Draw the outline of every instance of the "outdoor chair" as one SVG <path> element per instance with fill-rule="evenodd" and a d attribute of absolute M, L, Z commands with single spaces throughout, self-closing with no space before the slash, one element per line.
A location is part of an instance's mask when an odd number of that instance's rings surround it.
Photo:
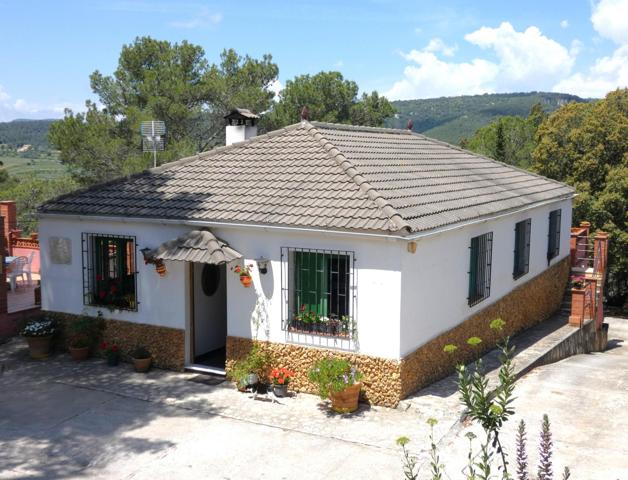
<path fill-rule="evenodd" d="M 32 279 L 30 268 L 29 260 L 26 256 L 21 256 L 12 261 L 7 269 L 7 273 L 12 291 L 15 291 L 17 284 L 17 277 L 21 278 L 23 282 L 26 276 L 29 286 Z"/>

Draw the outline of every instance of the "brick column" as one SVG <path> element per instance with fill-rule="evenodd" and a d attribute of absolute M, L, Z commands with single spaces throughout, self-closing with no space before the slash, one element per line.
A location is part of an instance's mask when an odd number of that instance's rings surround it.
<path fill-rule="evenodd" d="M 1 252 L 4 255 L 5 249 L 10 256 L 11 252 L 10 232 L 17 228 L 17 213 L 15 201 L 5 200 L 7 201 L 0 201 L 0 214 L 4 219 L 4 224 L 2 229 L 3 241 L 3 248 Z"/>
<path fill-rule="evenodd" d="M 4 237 L 0 234 L 0 336 L 7 336 L 15 334 L 15 328 L 14 323 L 9 321 L 8 316 L 8 305 L 6 279 L 6 269 L 4 263 Z M 3 231 L 4 225 L 4 217 L 0 217 L 0 230 Z"/>

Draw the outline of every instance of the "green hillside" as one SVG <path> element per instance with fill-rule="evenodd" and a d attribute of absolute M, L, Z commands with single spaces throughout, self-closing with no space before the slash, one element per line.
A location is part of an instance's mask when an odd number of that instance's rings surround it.
<path fill-rule="evenodd" d="M 8 145 L 9 147 L 16 148 L 28 143 L 37 149 L 49 149 L 50 145 L 48 143 L 47 136 L 50 125 L 54 120 L 14 120 L 9 122 L 0 122 L 0 144 Z"/>
<path fill-rule="evenodd" d="M 397 128 L 406 128 L 408 120 L 412 118 L 414 131 L 454 144 L 459 144 L 460 139 L 472 136 L 479 128 L 488 124 L 499 116 L 510 115 L 527 116 L 531 107 L 537 102 L 541 103 L 546 111 L 550 112 L 569 102 L 584 102 L 588 100 L 572 95 L 559 93 L 537 92 L 524 93 L 490 94 L 468 96 L 444 97 L 433 99 L 423 99 L 391 102 L 397 111 L 395 116 L 387 121 L 386 126 Z"/>

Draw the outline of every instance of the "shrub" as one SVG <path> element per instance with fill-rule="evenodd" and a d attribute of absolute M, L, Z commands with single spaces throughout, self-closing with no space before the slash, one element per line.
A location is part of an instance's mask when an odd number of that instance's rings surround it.
<path fill-rule="evenodd" d="M 318 361 L 309 372 L 308 376 L 309 380 L 318 385 L 319 394 L 322 399 L 328 398 L 330 391 L 335 392 L 339 392 L 352 385 L 358 382 L 362 379 L 362 374 L 346 360 L 334 358 L 326 358 Z"/>

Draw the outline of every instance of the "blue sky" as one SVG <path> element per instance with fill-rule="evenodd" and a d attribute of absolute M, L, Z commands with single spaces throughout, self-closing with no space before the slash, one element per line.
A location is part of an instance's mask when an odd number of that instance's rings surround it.
<path fill-rule="evenodd" d="M 204 47 L 209 62 L 216 62 L 221 49 L 229 47 L 256 57 L 271 52 L 280 69 L 278 88 L 294 75 L 337 69 L 347 78 L 355 80 L 364 91 L 377 90 L 392 99 L 425 98 L 476 93 L 543 90 L 598 97 L 615 88 L 628 86 L 628 0 L 562 1 L 388 1 L 285 1 L 267 2 L 240 0 L 236 2 L 149 0 L 68 1 L 0 0 L 0 121 L 16 118 L 47 118 L 60 116 L 65 106 L 81 110 L 86 98 L 93 98 L 87 76 L 96 69 L 108 75 L 115 69 L 121 46 L 142 35 L 178 42 L 184 39 Z"/>

